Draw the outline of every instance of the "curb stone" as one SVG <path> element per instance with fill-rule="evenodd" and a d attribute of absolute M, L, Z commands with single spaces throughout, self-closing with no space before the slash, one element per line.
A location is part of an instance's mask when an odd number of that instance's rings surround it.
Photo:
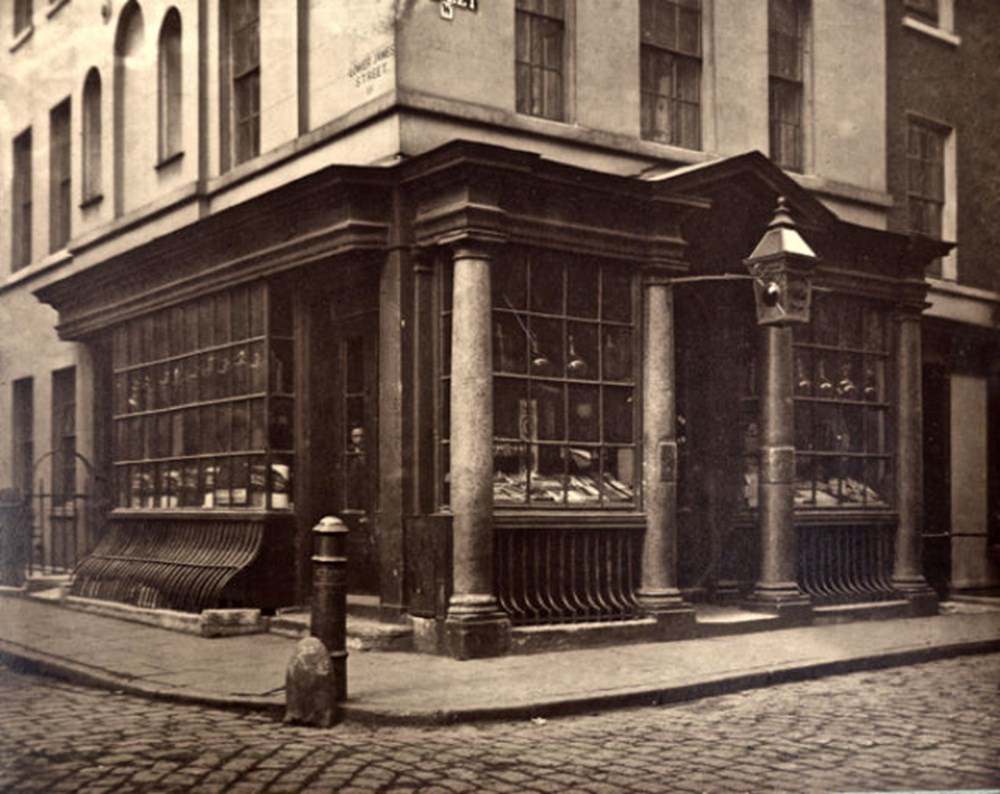
<path fill-rule="evenodd" d="M 649 686 L 615 693 L 561 698 L 507 706 L 410 710 L 348 701 L 339 705 L 343 719 L 358 723 L 382 725 L 447 725 L 467 722 L 529 719 L 539 717 L 555 717 L 639 706 L 658 706 L 695 700 L 781 684 L 863 671 L 884 669 L 967 655 L 1000 652 L 1000 643 L 998 639 L 911 648 L 849 659 L 801 664 L 722 676 L 704 681 L 663 686 Z M 19 671 L 37 673 L 82 685 L 159 700 L 231 710 L 262 712 L 280 720 L 284 712 L 284 697 L 221 696 L 210 693 L 164 687 L 141 682 L 134 678 L 37 651 L 0 639 L 0 661 Z"/>

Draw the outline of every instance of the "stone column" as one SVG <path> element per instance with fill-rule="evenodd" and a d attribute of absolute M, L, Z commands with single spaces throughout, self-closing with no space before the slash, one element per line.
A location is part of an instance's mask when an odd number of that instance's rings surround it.
<path fill-rule="evenodd" d="M 758 516 L 760 540 L 760 569 L 750 605 L 797 619 L 808 618 L 810 607 L 808 597 L 799 590 L 797 582 L 797 533 L 794 522 L 794 483 L 795 467 L 792 328 L 786 325 L 766 325 L 761 328 L 760 362 L 763 378 L 760 401 L 760 429 L 758 503 Z"/>
<path fill-rule="evenodd" d="M 898 516 L 892 584 L 910 601 L 913 612 L 920 614 L 937 614 L 938 597 L 927 583 L 922 572 L 921 549 L 922 489 L 922 361 L 920 316 L 919 309 L 901 310 L 896 316 L 897 407 L 896 491 Z"/>
<path fill-rule="evenodd" d="M 640 588 L 637 594 L 638 601 L 645 612 L 657 618 L 658 622 L 673 626 L 694 625 L 693 608 L 684 602 L 677 586 L 677 473 L 676 400 L 673 287 L 666 281 L 649 276 L 644 285 L 645 304 L 643 424 L 643 482 L 646 523 L 641 560 Z"/>
<path fill-rule="evenodd" d="M 493 420 L 490 254 L 487 247 L 462 242 L 454 248 L 452 315 L 450 466 L 450 500 L 453 517 L 453 590 L 445 623 L 445 633 L 449 654 L 460 659 L 498 655 L 507 651 L 510 639 L 510 621 L 498 606 L 494 581 L 494 535 L 492 518 Z"/>

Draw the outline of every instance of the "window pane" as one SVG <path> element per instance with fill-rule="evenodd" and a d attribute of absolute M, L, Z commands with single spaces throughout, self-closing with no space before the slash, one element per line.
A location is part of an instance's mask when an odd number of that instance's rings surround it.
<path fill-rule="evenodd" d="M 598 311 L 598 299 L 599 265 L 594 261 L 587 259 L 578 259 L 567 266 L 567 313 L 573 316 L 593 318 L 597 317 Z"/>
<path fill-rule="evenodd" d="M 563 334 L 563 321 L 557 320 L 529 317 L 529 326 L 532 346 L 531 355 L 531 372 L 535 375 L 562 376 L 564 363 Z"/>
<path fill-rule="evenodd" d="M 574 441 L 585 441 L 596 442 L 600 440 L 599 423 L 599 392 L 596 386 L 569 385 L 569 440 Z"/>
<path fill-rule="evenodd" d="M 633 411 L 632 390 L 628 388 L 620 388 L 604 387 L 604 437 L 606 441 L 615 442 L 630 442 L 634 439 L 633 426 Z"/>
<path fill-rule="evenodd" d="M 599 448 L 585 447 L 567 447 L 565 451 L 568 466 L 567 487 L 567 503 L 576 506 L 585 506 L 599 503 L 601 495 L 600 480 L 601 457 Z"/>
<path fill-rule="evenodd" d="M 603 377 L 608 380 L 631 380 L 633 376 L 632 351 L 632 331 L 628 328 L 612 326 L 605 326 L 603 332 L 604 337 L 603 358 Z"/>
<path fill-rule="evenodd" d="M 700 12 L 690 8 L 680 8 L 678 18 L 678 50 L 694 55 L 700 54 Z"/>
<path fill-rule="evenodd" d="M 630 275 L 616 268 L 605 267 L 603 271 L 602 298 L 602 317 L 606 320 L 629 322 L 632 316 L 631 285 Z"/>
<path fill-rule="evenodd" d="M 493 483 L 494 501 L 500 503 L 524 503 L 527 499 L 527 474 L 529 463 L 528 446 L 523 444 L 509 443 L 496 443 L 494 447 L 494 478 Z"/>
<path fill-rule="evenodd" d="M 568 323 L 568 341 L 566 373 L 567 378 L 580 379 L 597 379 L 599 375 L 598 334 L 598 325 L 590 323 Z"/>
<path fill-rule="evenodd" d="M 534 412 L 534 419 L 537 429 L 537 438 L 547 440 L 560 440 L 565 438 L 564 414 L 564 386 L 536 381 L 531 384 L 531 399 L 528 406 L 529 413 Z"/>
<path fill-rule="evenodd" d="M 604 450 L 602 493 L 604 500 L 609 503 L 632 502 L 635 498 L 636 472 L 635 461 L 635 450 L 629 447 L 608 449 Z"/>
<path fill-rule="evenodd" d="M 499 438 L 511 439 L 530 438 L 531 427 L 525 427 L 521 424 L 525 419 L 525 405 L 526 385 L 524 381 L 499 377 L 494 379 L 494 435 Z"/>
<path fill-rule="evenodd" d="M 494 312 L 494 366 L 498 371 L 507 372 L 526 372 L 528 348 L 525 319 L 512 313 L 502 312 Z"/>

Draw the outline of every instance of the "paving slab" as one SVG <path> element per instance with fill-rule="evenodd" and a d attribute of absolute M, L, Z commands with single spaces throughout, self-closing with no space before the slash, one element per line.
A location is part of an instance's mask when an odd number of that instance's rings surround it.
<path fill-rule="evenodd" d="M 462 661 L 424 654 L 374 651 L 350 653 L 348 664 L 348 700 L 342 707 L 346 718 L 397 723 L 433 723 L 552 715 L 637 704 L 679 701 L 794 680 L 1000 649 L 1000 602 L 949 605 L 941 616 L 813 626 L 671 642 L 646 643 Z M 207 638 L 62 608 L 56 604 L 7 595 L 0 598 L 0 656 L 57 675 L 96 685 L 157 697 L 281 713 L 284 705 L 284 676 L 296 639 L 272 634 Z"/>

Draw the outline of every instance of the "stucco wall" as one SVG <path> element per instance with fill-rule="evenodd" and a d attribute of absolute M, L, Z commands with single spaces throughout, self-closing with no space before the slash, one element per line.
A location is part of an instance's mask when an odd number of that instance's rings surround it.
<path fill-rule="evenodd" d="M 983 587 L 1000 585 L 1000 571 L 987 554 L 988 532 L 987 522 L 988 494 L 987 488 L 988 464 L 987 436 L 982 420 L 987 417 L 987 380 L 983 377 L 953 374 L 950 379 L 951 435 L 950 451 L 951 473 L 952 586 L 958 589 Z"/>
<path fill-rule="evenodd" d="M 27 377 L 33 377 L 33 417 L 35 458 L 39 457 L 50 450 L 52 434 L 51 414 L 52 372 L 68 366 L 78 366 L 77 433 L 78 451 L 87 456 L 89 451 L 91 421 L 88 413 L 89 400 L 82 400 L 79 387 L 80 369 L 78 362 L 79 345 L 59 341 L 54 330 L 56 312 L 38 303 L 33 296 L 25 292 L 0 294 L 0 333 L 4 339 L 0 350 L 0 467 L 0 488 L 13 486 L 12 458 L 13 448 L 12 426 L 13 414 L 12 398 L 14 381 Z M 39 473 L 50 482 L 51 472 L 44 467 Z"/>

